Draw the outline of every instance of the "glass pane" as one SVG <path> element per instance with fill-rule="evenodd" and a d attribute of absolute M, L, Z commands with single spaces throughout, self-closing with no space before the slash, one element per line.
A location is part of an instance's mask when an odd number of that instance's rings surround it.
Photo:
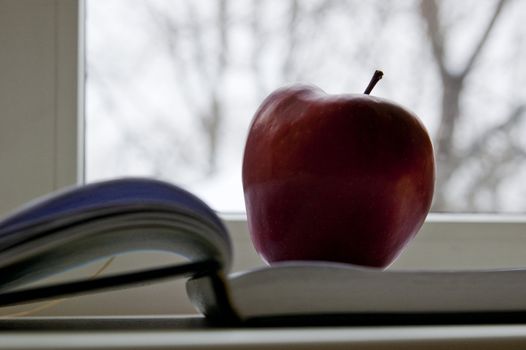
<path fill-rule="evenodd" d="M 249 123 L 261 100 L 277 87 L 294 82 L 312 83 L 331 93 L 362 92 L 374 69 L 381 68 L 386 74 L 373 93 L 404 105 L 420 116 L 432 135 L 437 156 L 438 180 L 433 210 L 459 212 L 524 212 L 526 208 L 525 115 L 526 85 L 526 29 L 525 25 L 526 1 L 449 1 L 274 0 L 142 1 L 120 0 L 101 1 L 87 0 L 87 180 L 91 181 L 125 175 L 149 175 L 177 183 L 196 193 L 220 211 L 244 211 L 241 181 L 241 159 Z"/>

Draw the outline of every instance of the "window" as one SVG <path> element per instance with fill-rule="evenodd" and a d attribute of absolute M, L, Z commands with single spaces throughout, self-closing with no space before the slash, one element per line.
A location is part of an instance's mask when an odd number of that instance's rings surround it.
<path fill-rule="evenodd" d="M 386 1 L 324 0 L 250 1 L 218 0 L 206 3 L 191 1 L 122 1 L 100 2 L 87 0 L 87 181 L 122 175 L 150 175 L 178 183 L 197 193 L 218 210 L 225 212 L 243 212 L 244 208 L 240 177 L 241 158 L 249 122 L 261 100 L 277 87 L 294 82 L 314 83 L 330 93 L 361 92 L 375 68 L 383 68 L 385 76 L 373 93 L 394 100 L 415 111 L 423 120 L 433 137 L 438 162 L 437 185 L 433 208 L 437 212 L 494 212 L 517 213 L 526 211 L 526 173 L 523 138 L 526 95 L 521 88 L 526 80 L 525 31 L 522 21 L 525 3 L 503 1 Z"/>

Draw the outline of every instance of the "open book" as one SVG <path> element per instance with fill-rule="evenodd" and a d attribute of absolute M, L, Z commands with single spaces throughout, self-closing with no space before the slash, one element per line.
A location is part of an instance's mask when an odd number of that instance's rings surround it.
<path fill-rule="evenodd" d="M 190 193 L 170 184 L 155 180 L 131 178 L 96 183 L 70 189 L 38 200 L 17 211 L 0 222 L 0 306 L 10 305 L 110 288 L 122 287 L 177 276 L 186 276 L 188 296 L 197 309 L 210 319 L 222 322 L 253 322 L 272 320 L 337 320 L 355 323 L 370 323 L 408 320 L 412 322 L 485 322 L 526 320 L 526 270 L 472 271 L 387 271 L 326 262 L 286 262 L 249 271 L 230 273 L 232 250 L 228 233 L 220 218 L 203 202 Z M 186 258 L 187 262 L 176 265 L 42 287 L 27 287 L 32 283 L 48 276 L 103 258 L 135 250 L 157 250 L 168 251 Z"/>

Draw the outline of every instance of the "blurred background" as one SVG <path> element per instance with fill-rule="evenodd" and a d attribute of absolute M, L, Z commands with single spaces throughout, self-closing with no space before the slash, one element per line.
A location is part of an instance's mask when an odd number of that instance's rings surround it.
<path fill-rule="evenodd" d="M 261 101 L 274 89 L 295 82 L 315 84 L 329 93 L 361 93 L 375 69 L 382 69 L 385 75 L 372 94 L 396 101 L 419 115 L 433 137 L 437 161 L 437 186 L 432 210 L 436 212 L 492 212 L 516 213 L 526 211 L 526 40 L 526 1 L 382 0 L 113 0 L 102 1 L 86 0 L 86 180 L 93 181 L 127 175 L 147 175 L 177 183 L 197 194 L 219 212 L 244 212 L 241 178 L 241 158 L 250 121 Z"/>

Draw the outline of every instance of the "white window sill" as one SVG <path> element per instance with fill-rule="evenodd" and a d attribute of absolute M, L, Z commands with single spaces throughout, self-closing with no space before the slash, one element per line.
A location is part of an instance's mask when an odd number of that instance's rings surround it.
<path fill-rule="evenodd" d="M 526 245 L 526 216 L 514 215 L 445 214 L 430 214 L 417 236 L 402 253 L 390 268 L 395 269 L 487 269 L 526 267 L 526 255 L 523 250 Z M 261 265 L 261 259 L 257 256 L 251 243 L 246 222 L 246 217 L 242 215 L 223 215 L 231 234 L 234 244 L 234 271 Z"/>
<path fill-rule="evenodd" d="M 122 328 L 118 330 L 107 329 L 59 330 L 34 331 L 20 332 L 20 330 L 1 333 L 0 349 L 155 349 L 176 348 L 209 349 L 241 348 L 246 349 L 272 349 L 288 347 L 296 349 L 340 349 L 344 348 L 363 349 L 423 348 L 427 346 L 443 349 L 459 348 L 464 349 L 493 349 L 524 348 L 526 344 L 526 325 L 481 325 L 479 326 L 426 326 L 382 327 L 343 327 L 309 328 L 269 328 L 249 329 L 236 328 L 206 329 L 133 329 L 133 332 Z M 45 325 L 46 320 L 39 320 L 41 325 Z M 147 324 L 152 320 L 144 319 Z"/>

